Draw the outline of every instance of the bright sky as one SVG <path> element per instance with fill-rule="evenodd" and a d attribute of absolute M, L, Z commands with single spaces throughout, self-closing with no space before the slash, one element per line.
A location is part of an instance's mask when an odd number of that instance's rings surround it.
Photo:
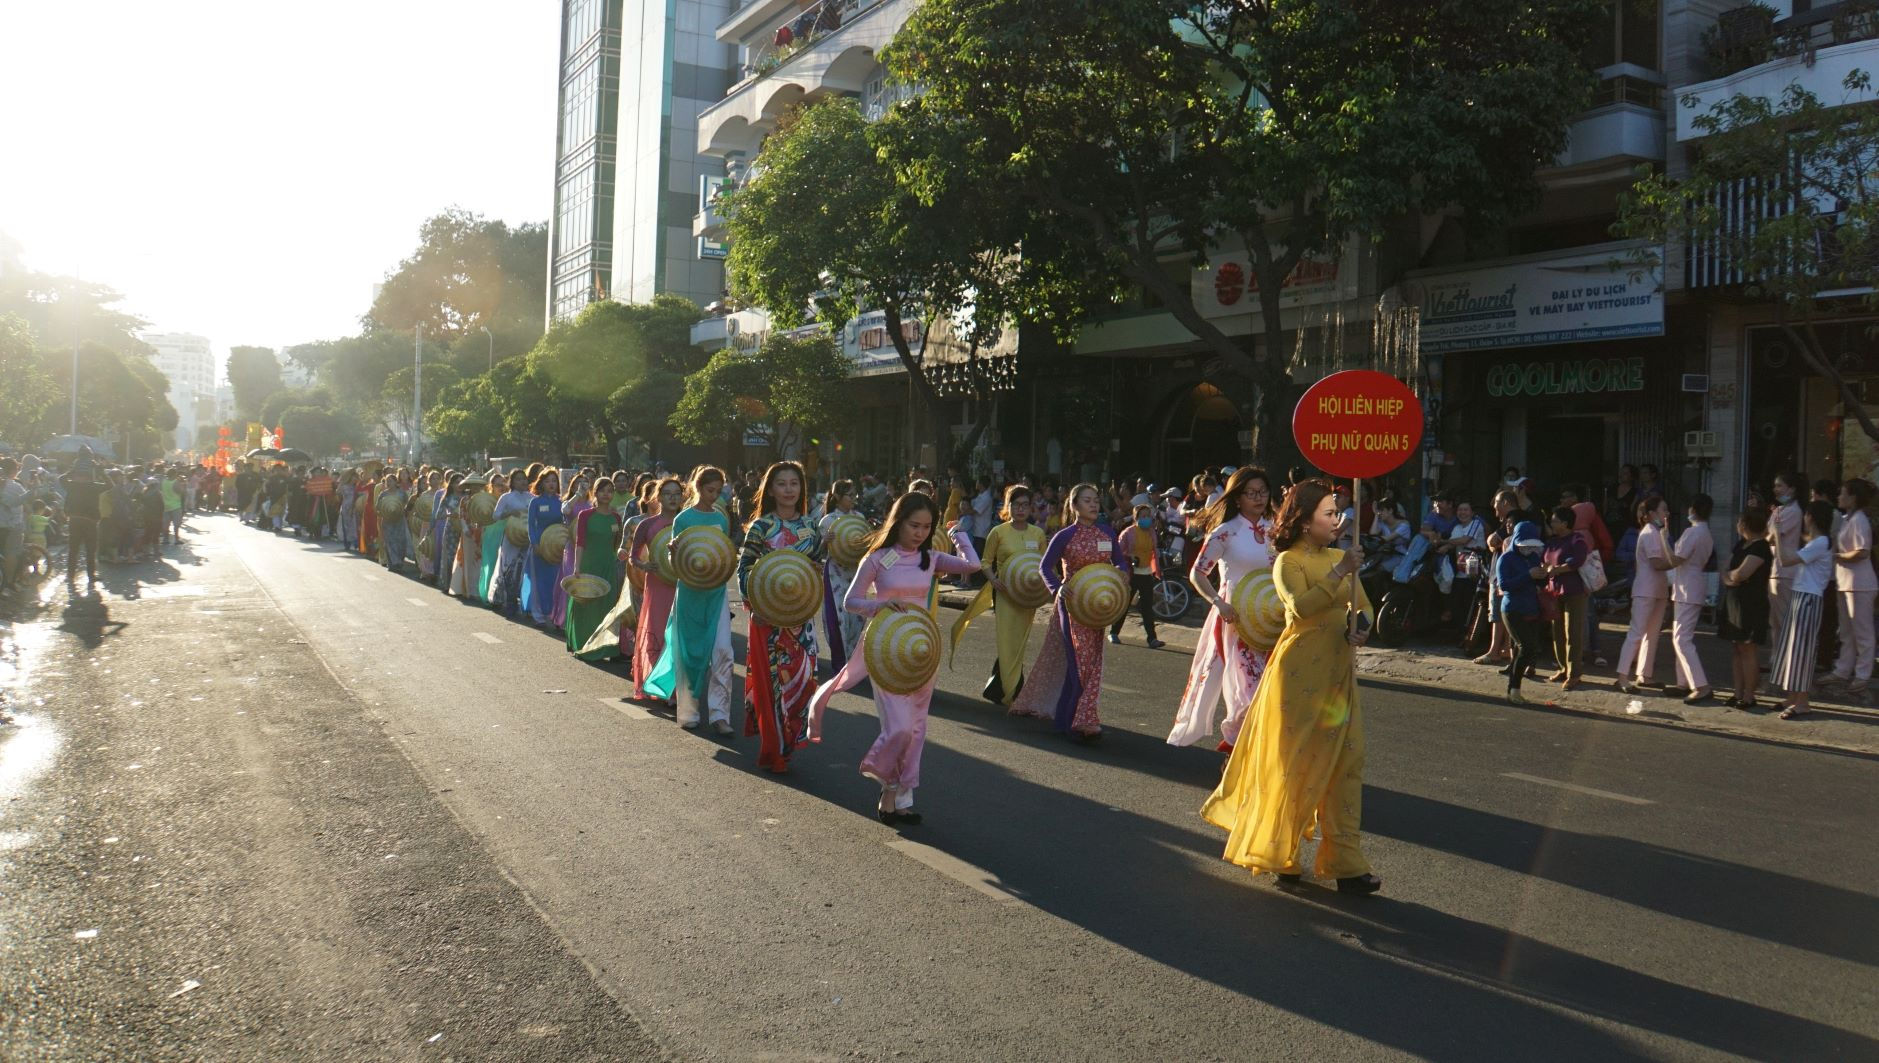
<path fill-rule="evenodd" d="M 220 364 L 232 344 L 279 346 L 354 333 L 376 283 L 415 247 L 421 220 L 452 205 L 515 223 L 546 220 L 552 204 L 559 5 L 553 0 L 330 0 L 308 5 L 242 0 L 83 0 L 0 2 L 0 229 L 21 242 L 30 267 L 107 282 L 125 294 L 125 307 L 161 330 L 207 335 Z"/>

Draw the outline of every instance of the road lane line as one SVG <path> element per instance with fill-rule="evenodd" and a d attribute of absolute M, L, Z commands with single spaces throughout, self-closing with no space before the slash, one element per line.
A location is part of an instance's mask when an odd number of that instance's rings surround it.
<path fill-rule="evenodd" d="M 368 573 L 361 573 L 361 578 L 366 581 L 371 582 L 378 582 L 379 578 L 375 575 Z"/>
<path fill-rule="evenodd" d="M 428 603 L 421 599 L 413 597 L 407 597 L 405 600 L 413 606 L 422 607 L 427 607 Z"/>
<path fill-rule="evenodd" d="M 503 643 L 501 639 L 490 633 L 478 631 L 472 633 L 475 638 L 485 643 L 494 645 Z"/>
<path fill-rule="evenodd" d="M 1102 683 L 1101 689 L 1110 692 L 1127 695 L 1136 695 L 1141 693 L 1140 691 L 1127 687 L 1106 683 Z"/>
<path fill-rule="evenodd" d="M 1535 776 L 1517 772 L 1502 772 L 1502 777 L 1539 784 L 1636 805 L 1653 805 L 1654 801 L 1572 783 Z"/>
<path fill-rule="evenodd" d="M 1001 903 L 1015 904 L 1022 903 L 1022 898 L 1006 889 L 995 875 L 933 847 L 904 838 L 899 838 L 885 843 L 887 847 L 903 854 L 935 871 Z"/>
<path fill-rule="evenodd" d="M 640 720 L 651 720 L 660 718 L 649 711 L 636 705 L 613 698 L 602 697 L 597 699 L 604 705 L 616 710 L 631 719 Z"/>

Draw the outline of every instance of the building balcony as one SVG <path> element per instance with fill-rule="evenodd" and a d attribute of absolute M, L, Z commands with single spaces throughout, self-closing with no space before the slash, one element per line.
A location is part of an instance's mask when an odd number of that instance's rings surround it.
<path fill-rule="evenodd" d="M 1662 107 L 1664 79 L 1659 73 L 1627 62 L 1600 69 L 1601 83 L 1596 106 L 1576 118 L 1570 127 L 1568 144 L 1554 163 L 1558 169 L 1577 169 L 1614 162 L 1630 166 L 1640 162 L 1661 162 L 1665 157 L 1665 119 Z"/>
<path fill-rule="evenodd" d="M 1753 8 L 1725 12 L 1712 34 L 1706 36 L 1707 63 L 1719 76 L 1682 88 L 1676 114 L 1676 135 L 1679 142 L 1697 140 L 1707 134 L 1693 121 L 1736 95 L 1777 101 L 1789 85 L 1797 85 L 1831 107 L 1869 103 L 1879 98 L 1872 90 L 1849 93 L 1844 86 L 1845 78 L 1855 70 L 1873 71 L 1879 62 L 1879 11 L 1866 4 L 1848 3 L 1769 22 Z"/>
<path fill-rule="evenodd" d="M 879 66 L 878 56 L 917 7 L 919 0 L 822 0 L 774 24 L 740 14 L 718 28 L 719 39 L 732 39 L 738 30 L 749 34 L 740 39 L 744 56 L 744 77 L 730 88 L 724 99 L 703 111 L 698 118 L 698 147 L 701 154 L 718 157 L 740 152 L 754 156 L 756 147 L 784 113 L 804 103 L 830 95 L 861 95 Z M 760 2 L 745 10 L 769 10 L 772 18 L 790 12 L 790 6 L 772 7 Z"/>
<path fill-rule="evenodd" d="M 728 234 L 726 219 L 719 209 L 716 199 L 708 203 L 693 217 L 692 236 L 718 242 L 724 241 Z"/>

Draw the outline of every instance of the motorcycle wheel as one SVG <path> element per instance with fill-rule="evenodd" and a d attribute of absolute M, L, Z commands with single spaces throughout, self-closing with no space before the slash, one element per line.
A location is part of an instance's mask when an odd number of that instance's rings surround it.
<path fill-rule="evenodd" d="M 1170 622 L 1177 620 L 1185 615 L 1191 603 L 1191 594 L 1187 586 L 1181 581 L 1170 579 L 1163 579 L 1156 584 L 1151 598 L 1151 611 L 1160 620 Z"/>
<path fill-rule="evenodd" d="M 1375 633 L 1376 640 L 1383 646 L 1393 648 L 1402 645 L 1408 637 L 1410 626 L 1409 620 L 1410 604 L 1405 596 L 1399 595 L 1386 599 L 1377 613 Z"/>

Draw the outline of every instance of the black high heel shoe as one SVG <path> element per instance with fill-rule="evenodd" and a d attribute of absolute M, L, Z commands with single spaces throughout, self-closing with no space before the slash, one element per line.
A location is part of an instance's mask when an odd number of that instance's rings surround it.
<path fill-rule="evenodd" d="M 1360 895 L 1367 895 L 1372 894 L 1380 890 L 1383 881 L 1379 877 L 1373 874 L 1366 874 L 1358 876 L 1345 877 L 1337 879 L 1337 888 L 1339 892 Z"/>
<path fill-rule="evenodd" d="M 1276 878 L 1276 885 L 1281 888 L 1290 889 L 1299 887 L 1302 883 L 1302 875 L 1297 873 L 1277 873 Z"/>

